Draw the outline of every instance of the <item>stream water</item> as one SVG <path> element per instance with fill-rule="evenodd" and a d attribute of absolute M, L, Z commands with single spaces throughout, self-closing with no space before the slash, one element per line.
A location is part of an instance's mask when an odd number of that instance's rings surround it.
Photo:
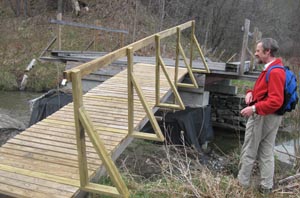
<path fill-rule="evenodd" d="M 0 91 L 0 142 L 0 146 L 6 142 L 6 141 L 14 136 L 19 133 L 27 127 L 30 119 L 30 108 L 29 101 L 41 95 L 40 93 L 22 92 L 10 92 Z"/>
<path fill-rule="evenodd" d="M 294 156 L 298 156 L 299 158 L 299 144 L 300 140 L 299 135 L 291 134 L 293 133 L 289 132 L 278 131 L 276 139 L 275 152 L 275 154 L 278 160 L 287 164 L 292 164 L 296 161 Z M 238 132 L 231 130 L 227 130 L 218 128 L 214 128 L 215 136 L 213 143 L 221 153 L 230 153 L 234 151 L 238 151 L 241 147 L 243 142 L 244 134 L 244 132 Z"/>
<path fill-rule="evenodd" d="M 4 114 L 9 116 L 22 122 L 27 126 L 30 118 L 30 108 L 29 101 L 43 94 L 39 93 L 27 92 L 12 92 L 0 91 L 0 114 Z"/>

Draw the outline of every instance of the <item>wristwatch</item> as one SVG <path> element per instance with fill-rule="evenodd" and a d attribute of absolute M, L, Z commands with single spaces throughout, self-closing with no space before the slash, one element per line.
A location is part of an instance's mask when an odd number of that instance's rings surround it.
<path fill-rule="evenodd" d="M 256 111 L 256 109 L 255 105 L 252 105 L 251 107 L 254 114 Z"/>

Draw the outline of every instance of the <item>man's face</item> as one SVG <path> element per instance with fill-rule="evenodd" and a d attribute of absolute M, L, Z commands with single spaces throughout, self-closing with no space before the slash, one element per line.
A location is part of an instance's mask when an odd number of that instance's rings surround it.
<path fill-rule="evenodd" d="M 262 45 L 261 41 L 260 43 L 258 43 L 256 47 L 255 56 L 257 60 L 258 63 L 261 64 L 263 63 L 266 64 L 268 59 L 270 56 L 270 50 L 268 50 L 264 51 Z"/>

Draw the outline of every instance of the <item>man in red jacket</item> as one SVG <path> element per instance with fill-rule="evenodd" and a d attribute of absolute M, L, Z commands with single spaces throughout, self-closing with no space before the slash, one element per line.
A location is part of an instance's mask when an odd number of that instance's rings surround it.
<path fill-rule="evenodd" d="M 274 166 L 274 152 L 275 140 L 278 129 L 283 117 L 274 113 L 282 106 L 284 99 L 284 94 L 285 74 L 283 69 L 273 69 L 270 73 L 268 82 L 266 82 L 266 74 L 268 70 L 271 67 L 275 65 L 283 66 L 281 59 L 275 58 L 275 54 L 279 49 L 277 41 L 271 38 L 263 38 L 257 45 L 255 55 L 259 63 L 265 64 L 264 68 L 257 80 L 254 86 L 253 90 L 248 90 L 245 97 L 245 101 L 248 106 L 240 111 L 242 116 L 248 117 L 245 134 L 244 144 L 241 151 L 241 155 L 239 167 L 238 179 L 240 184 L 245 187 L 250 187 L 250 179 L 253 166 L 256 159 L 258 159 L 261 179 L 260 186 L 260 190 L 263 192 L 271 192 L 273 186 Z"/>

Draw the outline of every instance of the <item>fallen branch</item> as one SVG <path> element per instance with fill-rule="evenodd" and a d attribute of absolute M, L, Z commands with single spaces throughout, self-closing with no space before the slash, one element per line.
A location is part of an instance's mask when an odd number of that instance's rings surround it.
<path fill-rule="evenodd" d="M 300 157 L 298 156 L 293 155 L 287 152 L 284 152 L 276 149 L 277 152 L 288 155 L 291 157 L 298 159 L 300 159 Z"/>
<path fill-rule="evenodd" d="M 291 192 L 276 192 L 277 194 L 281 194 L 283 196 L 284 195 L 288 195 L 286 196 L 291 195 L 295 195 L 297 193 Z"/>
<path fill-rule="evenodd" d="M 297 174 L 292 176 L 290 176 L 279 181 L 278 184 L 280 185 L 286 182 L 288 182 L 292 180 L 294 180 L 300 178 L 300 173 Z"/>
<path fill-rule="evenodd" d="M 300 183 L 299 185 L 299 183 L 294 183 L 296 184 L 293 184 L 279 188 L 280 189 L 273 190 L 273 193 L 277 193 L 289 195 L 287 194 L 292 194 L 296 193 L 292 190 L 296 189 L 297 191 L 299 188 Z"/>

